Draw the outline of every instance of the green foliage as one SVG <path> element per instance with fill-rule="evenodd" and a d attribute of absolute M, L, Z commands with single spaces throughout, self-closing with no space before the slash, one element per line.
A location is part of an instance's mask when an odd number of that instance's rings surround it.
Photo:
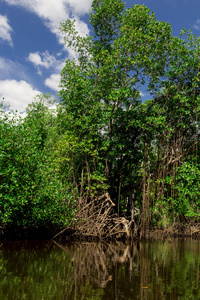
<path fill-rule="evenodd" d="M 24 228 L 47 227 L 57 225 L 62 226 L 70 223 L 74 210 L 72 197 L 67 183 L 63 184 L 60 177 L 51 166 L 50 161 L 50 141 L 54 139 L 55 123 L 55 118 L 44 104 L 44 100 L 42 99 L 30 105 L 27 110 L 27 115 L 24 120 L 21 119 L 16 116 L 9 116 L 6 112 L 2 112 L 1 124 L 0 153 L 0 222 L 2 226 L 23 226 Z"/>
<path fill-rule="evenodd" d="M 200 217 L 200 200 L 199 202 L 200 196 L 200 167 L 192 163 L 187 162 L 180 166 L 178 170 L 176 179 L 174 183 L 174 187 L 176 194 L 176 198 L 172 200 L 173 207 L 175 214 L 180 215 L 191 218 Z M 166 177 L 167 184 L 171 184 L 174 179 L 172 176 Z"/>
<path fill-rule="evenodd" d="M 182 157 L 189 155 L 198 142 L 197 127 L 199 108 L 199 40 L 190 32 L 181 32 L 187 35 L 186 39 L 173 37 L 170 24 L 156 20 L 155 14 L 149 9 L 143 5 L 136 5 L 126 10 L 124 4 L 119 0 L 113 1 L 109 0 L 99 1 L 92 1 L 90 17 L 90 22 L 93 27 L 93 35 L 81 38 L 76 31 L 74 22 L 67 21 L 61 25 L 61 29 L 65 36 L 65 41 L 68 47 L 72 47 L 79 57 L 78 62 L 68 60 L 62 72 L 61 89 L 60 95 L 63 108 L 62 114 L 66 116 L 67 137 L 71 134 L 77 146 L 70 149 L 70 157 L 74 157 L 71 166 L 73 170 L 73 184 L 79 196 L 85 191 L 89 195 L 93 195 L 96 185 L 92 187 L 92 179 L 96 174 L 100 174 L 107 186 L 113 200 L 124 211 L 123 204 L 128 196 L 134 193 L 135 203 L 139 208 L 146 207 L 146 201 L 151 208 L 155 216 L 155 211 L 166 219 L 165 223 L 169 223 L 169 215 L 174 210 L 174 215 L 188 215 L 191 209 L 180 203 L 185 203 L 185 194 L 187 183 L 176 179 L 176 187 L 173 182 L 166 183 L 173 169 L 177 178 Z M 153 98 L 141 104 L 140 90 L 142 86 L 147 87 Z M 193 208 L 198 198 L 191 194 L 190 200 Z M 99 178 L 97 186 L 101 186 L 102 182 Z M 179 153 L 180 157 L 176 157 L 175 153 Z M 184 189 L 180 188 L 183 183 Z"/>
<path fill-rule="evenodd" d="M 46 96 L 28 106 L 26 119 L 9 116 L 2 107 L 0 114 L 0 205 L 2 226 L 13 224 L 28 226 L 44 226 L 48 224 L 68 225 L 76 209 L 77 202 L 83 198 L 89 201 L 94 197 L 108 192 L 116 205 L 117 212 L 129 214 L 133 196 L 135 208 L 141 209 L 143 218 L 140 222 L 147 224 L 150 220 L 155 225 L 159 223 L 165 226 L 178 219 L 199 217 L 199 138 L 200 86 L 199 81 L 200 69 L 200 38 L 183 29 L 181 38 L 173 37 L 171 27 L 168 23 L 158 21 L 154 13 L 143 5 L 135 5 L 127 10 L 122 0 L 93 0 L 89 19 L 93 29 L 92 36 L 80 37 L 75 28 L 75 21 L 68 20 L 59 27 L 64 35 L 65 44 L 77 54 L 78 60 L 68 59 L 61 73 L 60 103 L 54 113 L 48 107 L 52 99 Z M 148 91 L 153 99 L 141 102 L 141 89 Z"/>

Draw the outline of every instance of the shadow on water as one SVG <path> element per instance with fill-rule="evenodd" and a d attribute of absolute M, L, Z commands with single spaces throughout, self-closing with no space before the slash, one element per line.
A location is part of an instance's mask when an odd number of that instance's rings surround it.
<path fill-rule="evenodd" d="M 58 300 L 87 299 L 143 299 L 147 300 L 178 299 L 200 299 L 200 288 L 199 284 L 200 268 L 200 241 L 190 240 L 191 239 L 181 240 L 175 239 L 171 241 L 151 241 L 135 242 L 127 244 L 119 242 L 110 244 L 104 243 L 86 243 L 57 244 L 51 241 L 0 242 L 0 299 L 16 300 L 20 299 L 49 300 L 54 299 Z"/>

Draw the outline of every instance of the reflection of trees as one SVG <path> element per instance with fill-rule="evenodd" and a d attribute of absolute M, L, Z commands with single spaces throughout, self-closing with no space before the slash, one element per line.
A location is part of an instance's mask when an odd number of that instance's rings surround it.
<path fill-rule="evenodd" d="M 141 289 L 141 295 L 140 299 L 157 299 L 161 300 L 168 299 L 200 299 L 199 280 L 199 270 L 200 266 L 199 255 L 200 245 L 198 241 L 186 240 L 174 240 L 170 241 L 157 241 L 153 243 L 146 242 L 141 244 L 140 251 L 140 262 L 141 286 L 148 287 L 148 289 Z"/>
<path fill-rule="evenodd" d="M 113 244 L 101 243 L 77 243 L 62 245 L 49 242 L 41 244 L 31 242 L 23 244 L 19 243 L 0 244 L 0 299 L 11 300 L 26 299 L 35 300 L 46 299 L 50 300 L 55 299 L 67 300 L 92 299 L 96 300 L 125 299 L 161 300 L 168 299 L 200 299 L 199 279 L 200 275 L 199 271 L 200 263 L 199 252 L 200 254 L 200 242 L 189 240 L 184 241 L 178 240 L 170 241 L 153 241 L 135 242 L 128 244 L 117 242 Z"/>
<path fill-rule="evenodd" d="M 73 257 L 73 261 L 74 275 L 77 282 L 84 281 L 85 277 L 89 278 L 90 282 L 96 286 L 101 288 L 105 288 L 109 282 L 113 280 L 112 270 L 111 266 L 118 264 L 128 263 L 131 271 L 133 258 L 130 251 L 131 248 L 130 245 L 124 245 L 123 243 L 117 242 L 116 244 L 96 243 L 75 243 L 69 247 L 69 252 Z"/>
<path fill-rule="evenodd" d="M 127 282 L 131 282 L 133 268 L 137 268 L 137 266 L 134 262 L 138 256 L 138 251 L 137 244 L 132 245 L 130 244 L 124 244 L 120 242 L 116 242 L 115 244 L 99 243 L 93 243 L 86 242 L 82 243 L 75 243 L 65 246 L 57 245 L 65 251 L 68 251 L 72 257 L 73 275 L 73 279 L 70 285 L 70 289 L 67 294 L 66 299 L 120 299 L 119 278 L 120 266 L 122 266 L 129 270 L 127 275 L 129 277 Z M 91 286 L 93 291 L 95 291 L 95 296 L 88 296 L 88 290 L 91 290 Z M 127 284 L 125 288 L 128 288 Z M 79 295 L 81 290 L 81 296 Z"/>
<path fill-rule="evenodd" d="M 65 292 L 65 279 L 64 281 L 65 273 L 70 273 L 70 256 L 66 253 L 62 253 L 50 242 L 31 241 L 27 242 L 2 242 L 0 250 L 0 299 L 9 300 L 28 299 L 26 300 L 53 299 L 63 299 L 63 295 Z M 65 268 L 59 267 L 63 265 L 63 261 L 67 262 Z"/>

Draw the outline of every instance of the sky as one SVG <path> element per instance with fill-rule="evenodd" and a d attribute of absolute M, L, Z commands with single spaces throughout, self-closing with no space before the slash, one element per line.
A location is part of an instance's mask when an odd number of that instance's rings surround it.
<path fill-rule="evenodd" d="M 92 0 L 0 0 L 0 102 L 4 99 L 5 105 L 10 105 L 10 109 L 20 112 L 24 112 L 28 104 L 32 102 L 35 96 L 50 92 L 55 97 L 59 91 L 60 73 L 65 64 L 66 59 L 71 58 L 76 58 L 76 54 L 63 44 L 63 35 L 59 29 L 60 23 L 70 19 L 75 19 L 77 30 L 81 36 L 92 33 L 90 31 L 91 27 L 88 22 L 89 16 L 89 12 Z M 200 0 L 126 0 L 126 8 L 131 7 L 135 4 L 145 5 L 155 12 L 157 20 L 170 23 L 172 27 L 173 35 L 178 36 L 182 28 L 191 29 L 198 37 L 200 34 Z"/>

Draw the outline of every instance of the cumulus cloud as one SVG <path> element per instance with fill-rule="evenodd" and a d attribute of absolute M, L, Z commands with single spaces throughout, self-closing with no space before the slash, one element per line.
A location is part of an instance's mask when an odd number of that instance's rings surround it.
<path fill-rule="evenodd" d="M 53 72 L 53 74 L 48 78 L 44 82 L 46 86 L 55 91 L 58 91 L 59 89 L 58 85 L 60 84 L 60 77 L 61 79 L 60 73 L 62 69 L 63 69 L 65 65 L 66 59 L 56 59 L 56 57 L 52 55 L 50 55 L 48 51 L 46 51 L 43 53 L 37 52 L 29 54 L 28 60 L 33 63 L 36 68 L 38 69 L 38 72 L 41 76 L 42 74 L 41 69 L 42 67 L 47 69 L 51 68 Z M 59 57 L 60 55 L 60 53 L 59 53 L 55 56 Z"/>
<path fill-rule="evenodd" d="M 63 43 L 63 37 L 59 30 L 60 22 L 63 22 L 68 19 L 76 19 L 76 28 L 80 35 L 84 35 L 88 34 L 89 30 L 87 24 L 80 20 L 80 16 L 85 15 L 89 11 L 92 0 L 51 0 L 5 0 L 8 4 L 12 5 L 21 6 L 32 12 L 36 13 L 38 16 L 44 20 L 46 26 L 57 36 L 60 43 Z"/>
<path fill-rule="evenodd" d="M 13 45 L 12 39 L 11 37 L 11 33 L 13 30 L 11 26 L 9 25 L 9 21 L 7 17 L 8 16 L 0 15 L 0 39 L 3 39 L 1 40 L 8 42 L 12 47 Z"/>
<path fill-rule="evenodd" d="M 57 92 L 58 90 L 59 92 L 59 87 L 61 76 L 58 74 L 52 74 L 50 77 L 45 80 L 45 85 L 49 87 L 51 89 Z"/>
<path fill-rule="evenodd" d="M 31 53 L 30 53 L 27 59 L 29 61 L 33 63 L 35 67 L 37 67 L 39 70 L 39 67 L 47 68 L 45 69 L 53 68 L 57 71 L 60 72 L 64 66 L 65 64 L 66 59 L 58 59 L 56 58 L 60 56 L 60 53 L 58 53 L 55 57 L 54 55 L 50 55 L 48 51 L 46 51 L 42 53 L 38 51 L 37 52 Z"/>
<path fill-rule="evenodd" d="M 50 55 L 48 51 L 46 51 L 43 53 L 37 52 L 29 54 L 28 60 L 32 62 L 36 67 L 41 66 L 47 69 L 48 69 L 56 62 L 56 58 L 52 55 Z"/>
<path fill-rule="evenodd" d="M 32 102 L 34 97 L 41 94 L 41 92 L 37 90 L 33 89 L 33 88 L 30 84 L 25 81 L 21 80 L 22 81 L 10 80 L 4 80 L 0 81 L 0 99 L 4 98 L 4 101 L 6 105 L 10 105 L 10 109 L 14 110 L 18 110 L 19 112 L 23 112 L 27 106 L 28 104 Z"/>
<path fill-rule="evenodd" d="M 59 60 L 58 61 L 54 55 L 50 55 L 48 51 L 46 51 L 42 53 L 38 52 L 30 53 L 27 59 L 28 61 L 32 62 L 37 69 L 39 75 L 43 75 L 42 74 L 41 68 L 47 68 L 45 69 L 53 68 L 58 69 L 58 68 L 61 63 Z M 60 68 L 59 71 L 61 70 Z"/>

